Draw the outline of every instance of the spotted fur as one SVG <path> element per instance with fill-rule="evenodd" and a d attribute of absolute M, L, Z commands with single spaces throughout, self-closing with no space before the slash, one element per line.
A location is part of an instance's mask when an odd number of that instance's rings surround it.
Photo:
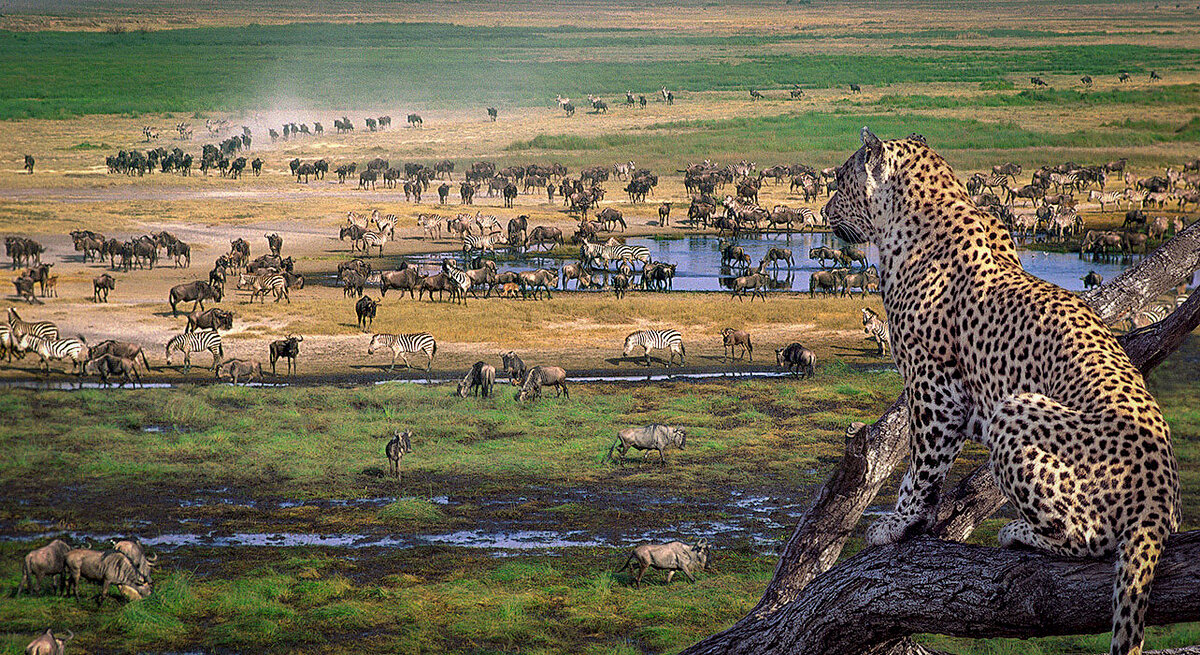
<path fill-rule="evenodd" d="M 994 216 L 977 208 L 947 163 L 918 137 L 885 142 L 863 129 L 863 146 L 837 171 L 837 190 L 824 210 L 836 234 L 849 242 L 874 241 L 879 247 L 884 305 L 890 321 L 893 355 L 907 387 L 912 462 L 902 482 L 895 512 L 871 525 L 866 536 L 871 545 L 892 543 L 924 530 L 934 513 L 944 478 L 967 438 L 977 439 L 990 449 L 990 462 L 997 481 L 1019 516 L 999 532 L 1001 546 L 1027 546 L 1077 558 L 1116 555 L 1111 654 L 1136 655 L 1142 652 L 1144 618 L 1155 567 L 1166 538 L 1180 521 L 1179 481 L 1168 428 L 1141 375 L 1106 326 L 1080 298 L 1024 272 L 1006 228 Z"/>

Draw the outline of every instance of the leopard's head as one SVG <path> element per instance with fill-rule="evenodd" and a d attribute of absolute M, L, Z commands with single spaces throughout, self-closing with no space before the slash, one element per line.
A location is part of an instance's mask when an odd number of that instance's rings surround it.
<path fill-rule="evenodd" d="M 822 210 L 822 214 L 830 224 L 836 236 L 849 243 L 876 241 L 886 222 L 893 219 L 897 191 L 903 193 L 905 185 L 901 168 L 915 147 L 927 150 L 923 137 L 913 134 L 906 139 L 884 142 L 865 127 L 861 130 L 862 146 L 836 171 L 836 190 Z"/>

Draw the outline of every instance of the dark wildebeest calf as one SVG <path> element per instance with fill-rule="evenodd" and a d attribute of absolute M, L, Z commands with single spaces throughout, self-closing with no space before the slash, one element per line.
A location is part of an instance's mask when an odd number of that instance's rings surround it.
<path fill-rule="evenodd" d="M 816 357 L 814 353 L 797 342 L 793 342 L 784 348 L 776 350 L 777 364 L 784 367 L 795 375 L 811 378 L 815 373 Z"/>
<path fill-rule="evenodd" d="M 496 372 L 494 367 L 482 361 L 477 361 L 458 385 L 457 394 L 463 398 L 472 393 L 477 395 L 481 393 L 482 397 L 486 398 L 490 396 L 494 385 Z"/>
<path fill-rule="evenodd" d="M 389 473 L 398 480 L 400 479 L 399 464 L 404 455 L 412 452 L 411 441 L 412 432 L 408 430 L 403 432 L 396 430 L 385 448 L 385 453 L 389 461 Z"/>
<path fill-rule="evenodd" d="M 269 346 L 270 361 L 273 375 L 277 375 L 276 370 L 276 363 L 280 358 L 287 359 L 287 375 L 291 375 L 296 372 L 299 343 L 303 341 L 303 336 L 295 335 L 289 335 L 286 339 L 273 341 Z"/>

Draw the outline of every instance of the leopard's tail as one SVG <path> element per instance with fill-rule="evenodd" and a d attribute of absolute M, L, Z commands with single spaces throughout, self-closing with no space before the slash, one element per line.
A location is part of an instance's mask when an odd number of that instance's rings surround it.
<path fill-rule="evenodd" d="M 1112 637 L 1110 655 L 1141 655 L 1144 636 L 1144 621 L 1156 566 L 1166 541 L 1167 531 L 1163 528 L 1138 526 L 1131 529 L 1123 538 L 1117 549 L 1115 564 L 1115 578 L 1113 592 L 1113 604 Z"/>

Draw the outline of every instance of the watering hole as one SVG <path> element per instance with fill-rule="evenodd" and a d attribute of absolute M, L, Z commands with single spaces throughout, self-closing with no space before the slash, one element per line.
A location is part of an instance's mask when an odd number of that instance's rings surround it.
<path fill-rule="evenodd" d="M 773 265 L 766 268 L 772 279 L 770 291 L 808 291 L 811 274 L 824 269 L 808 256 L 811 249 L 820 246 L 840 248 L 847 244 L 829 233 L 780 233 L 732 240 L 709 235 L 669 237 L 632 237 L 626 240 L 626 244 L 647 247 L 653 261 L 663 261 L 677 266 L 673 289 L 680 291 L 727 291 L 736 276 L 746 274 L 742 269 L 731 269 L 722 263 L 722 248 L 732 243 L 743 248 L 755 267 L 771 248 L 791 248 L 794 263 L 781 262 L 777 269 Z M 1118 263 L 1086 261 L 1074 254 L 1021 249 L 1021 260 L 1026 270 L 1036 276 L 1069 290 L 1082 290 L 1082 278 L 1091 270 L 1110 280 L 1126 268 Z M 566 260 L 536 253 L 536 248 L 515 259 L 507 258 L 497 264 L 500 271 L 523 270 L 541 266 L 556 267 L 577 259 L 577 254 Z M 461 258 L 461 250 L 437 253 L 405 256 L 410 263 L 434 269 L 444 257 Z M 864 247 L 871 264 L 879 261 L 877 247 L 870 245 Z M 331 275 L 328 283 L 337 283 Z"/>

